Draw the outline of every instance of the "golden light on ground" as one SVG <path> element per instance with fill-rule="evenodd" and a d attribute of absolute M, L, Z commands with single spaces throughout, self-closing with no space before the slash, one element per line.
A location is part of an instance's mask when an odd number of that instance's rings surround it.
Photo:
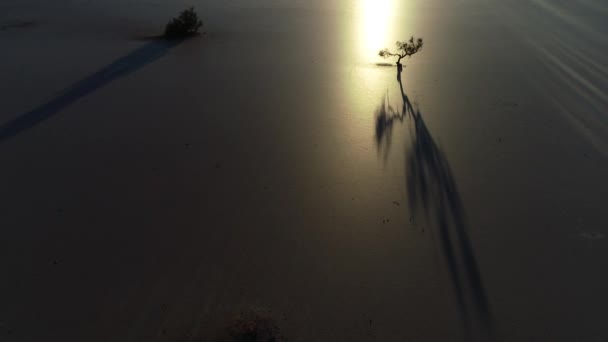
<path fill-rule="evenodd" d="M 396 34 L 394 28 L 397 15 L 398 0 L 361 0 L 356 3 L 354 14 L 349 29 L 352 35 L 352 51 L 355 56 L 352 67 L 345 85 L 352 111 L 356 113 L 361 112 L 362 117 L 366 118 L 372 108 L 381 97 L 387 88 L 385 68 L 376 66 L 377 63 L 386 63 L 395 64 L 392 59 L 384 59 L 378 56 L 379 49 L 390 48 L 394 45 Z"/>

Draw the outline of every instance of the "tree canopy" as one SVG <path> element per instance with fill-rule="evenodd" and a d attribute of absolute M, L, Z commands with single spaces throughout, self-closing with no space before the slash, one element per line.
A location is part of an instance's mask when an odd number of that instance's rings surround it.
<path fill-rule="evenodd" d="M 396 43 L 396 52 L 392 52 L 386 48 L 379 51 L 378 55 L 384 58 L 394 57 L 398 57 L 397 65 L 400 65 L 401 59 L 406 57 L 410 57 L 421 50 L 423 46 L 423 38 L 418 38 L 416 39 L 412 36 L 409 40 L 404 42 L 398 41 Z"/>

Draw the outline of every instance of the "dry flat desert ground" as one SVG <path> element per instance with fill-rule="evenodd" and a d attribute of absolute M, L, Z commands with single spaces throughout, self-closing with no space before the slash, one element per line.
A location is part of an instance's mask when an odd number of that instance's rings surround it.
<path fill-rule="evenodd" d="M 591 342 L 608 341 L 608 180 L 608 6 L 604 0 L 287 0 L 231 1 L 209 0 L 0 0 L 0 341 L 30 342 L 165 341 L 378 341 L 550 341 Z M 205 34 L 180 42 L 148 38 L 161 33 L 167 21 L 192 4 L 203 20 Z M 379 50 L 411 36 L 424 37 L 424 49 L 407 61 L 402 73 L 377 55 Z"/>

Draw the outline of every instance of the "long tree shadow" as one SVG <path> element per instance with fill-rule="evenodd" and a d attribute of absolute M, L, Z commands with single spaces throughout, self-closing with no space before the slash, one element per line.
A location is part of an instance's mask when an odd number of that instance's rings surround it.
<path fill-rule="evenodd" d="M 182 40 L 169 40 L 155 39 L 125 56 L 118 59 L 96 72 L 75 83 L 67 88 L 58 96 L 36 108 L 28 112 L 20 114 L 13 119 L 0 125 L 0 143 L 15 136 L 16 135 L 41 123 L 57 114 L 62 110 L 75 102 L 81 98 L 90 94 L 117 79 L 131 74 L 162 57 L 172 48 L 182 42 Z"/>
<path fill-rule="evenodd" d="M 414 110 L 409 98 L 404 92 L 401 79 L 402 65 L 398 65 L 397 80 L 400 86 L 401 95 L 403 103 L 401 110 L 395 110 L 390 104 L 388 93 L 384 96 L 380 104 L 376 110 L 375 117 L 375 138 L 378 151 L 380 153 L 384 156 L 384 160 L 386 161 L 390 150 L 392 139 L 392 134 L 395 123 L 402 123 L 408 115 L 413 116 Z"/>
<path fill-rule="evenodd" d="M 467 230 L 465 212 L 448 160 L 428 129 L 418 108 L 414 108 L 404 91 L 401 79 L 401 68 L 397 76 L 403 102 L 402 110 L 395 111 L 383 100 L 376 112 L 376 125 L 375 136 L 379 149 L 387 149 L 390 145 L 394 123 L 403 122 L 406 117 L 410 117 L 413 130 L 411 131 L 412 142 L 405 147 L 405 175 L 410 214 L 415 215 L 422 213 L 437 233 L 440 247 L 445 259 L 466 334 L 468 339 L 475 322 L 480 324 L 481 332 L 487 340 L 492 338 L 494 334 L 493 319 L 475 255 Z"/>

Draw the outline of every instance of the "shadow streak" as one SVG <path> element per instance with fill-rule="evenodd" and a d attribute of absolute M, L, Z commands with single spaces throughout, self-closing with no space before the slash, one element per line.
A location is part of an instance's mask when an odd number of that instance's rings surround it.
<path fill-rule="evenodd" d="M 403 104 L 401 110 L 395 110 L 390 104 L 388 93 L 384 96 L 380 104 L 376 110 L 375 115 L 376 120 L 375 125 L 375 138 L 378 151 L 383 154 L 385 162 L 386 161 L 391 145 L 393 128 L 395 123 L 402 123 L 408 114 L 413 115 L 413 107 L 407 95 L 405 94 L 401 80 L 401 76 L 402 66 L 398 65 L 397 81 L 399 82 Z"/>
<path fill-rule="evenodd" d="M 0 143 L 5 141 L 26 130 L 32 128 L 55 115 L 67 107 L 81 98 L 90 94 L 117 79 L 128 75 L 161 58 L 171 49 L 184 40 L 165 40 L 157 39 L 146 44 L 127 55 L 116 60 L 110 64 L 91 75 L 75 83 L 67 88 L 58 96 L 46 103 L 28 112 L 19 115 L 15 118 L 7 122 L 0 125 Z"/>
<path fill-rule="evenodd" d="M 389 148 L 395 122 L 403 122 L 406 117 L 410 117 L 413 130 L 411 144 L 406 146 L 405 175 L 409 207 L 411 215 L 422 213 L 438 234 L 440 247 L 446 262 L 458 306 L 465 329 L 465 333 L 469 335 L 474 323 L 478 321 L 482 332 L 488 340 L 493 336 L 494 327 L 492 315 L 473 248 L 467 231 L 465 210 L 447 159 L 426 125 L 419 109 L 413 107 L 403 88 L 401 77 L 401 68 L 399 68 L 397 76 L 404 105 L 400 111 L 393 111 L 384 98 L 376 112 L 375 138 L 380 150 Z"/>

